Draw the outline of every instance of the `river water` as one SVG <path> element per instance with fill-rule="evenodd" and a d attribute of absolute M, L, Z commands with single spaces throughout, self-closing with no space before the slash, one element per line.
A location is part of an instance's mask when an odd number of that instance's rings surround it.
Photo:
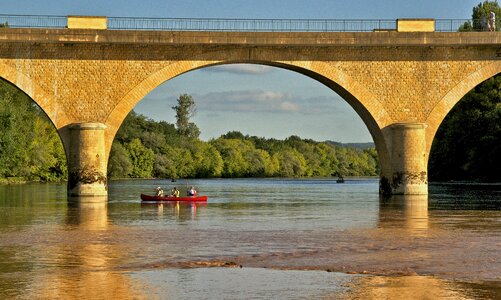
<path fill-rule="evenodd" d="M 429 196 L 379 198 L 377 180 L 348 180 L 342 185 L 332 180 L 228 179 L 171 182 L 163 180 L 127 180 L 110 182 L 107 205 L 88 205 L 68 204 L 65 185 L 35 184 L 0 186 L 0 298 L 35 299 L 330 299 L 501 299 L 501 185 L 449 184 L 431 184 Z M 153 193 L 154 187 L 163 186 L 166 191 L 176 185 L 184 190 L 187 185 L 196 185 L 200 194 L 209 195 L 208 204 L 140 204 L 139 193 Z"/>

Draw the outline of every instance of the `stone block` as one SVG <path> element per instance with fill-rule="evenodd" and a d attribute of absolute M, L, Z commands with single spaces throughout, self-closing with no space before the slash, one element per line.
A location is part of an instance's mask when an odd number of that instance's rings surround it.
<path fill-rule="evenodd" d="M 103 16 L 68 16 L 67 24 L 67 28 L 72 29 L 99 29 L 103 30 L 107 29 L 107 17 Z"/>
<path fill-rule="evenodd" d="M 397 22 L 397 31 L 400 32 L 434 32 L 435 30 L 435 20 L 433 19 L 398 19 Z"/>

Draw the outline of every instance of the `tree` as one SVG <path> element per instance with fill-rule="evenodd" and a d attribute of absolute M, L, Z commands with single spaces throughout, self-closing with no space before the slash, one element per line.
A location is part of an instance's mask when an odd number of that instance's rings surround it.
<path fill-rule="evenodd" d="M 192 96 L 187 94 L 183 94 L 177 99 L 178 105 L 171 108 L 176 111 L 176 121 L 177 129 L 180 135 L 185 136 L 191 138 L 196 138 L 200 135 L 200 131 L 195 124 L 190 122 L 190 118 L 194 116 L 196 112 L 196 106 Z"/>
<path fill-rule="evenodd" d="M 34 136 L 33 129 L 34 127 L 33 120 L 36 115 L 34 104 L 32 100 L 13 86 L 2 80 L 0 87 L 0 177 L 30 177 L 30 171 L 29 162 L 30 154 L 30 142 Z"/>
<path fill-rule="evenodd" d="M 299 177 L 303 176 L 306 169 L 306 161 L 301 153 L 294 149 L 287 149 L 279 152 L 275 154 L 276 158 L 279 162 L 279 166 L 278 175 L 282 177 Z"/>
<path fill-rule="evenodd" d="M 244 158 L 244 148 L 249 147 L 249 142 L 246 143 L 245 141 L 236 139 L 226 139 L 220 138 L 211 142 L 211 143 L 219 152 L 223 160 L 224 164 L 222 174 L 222 176 L 230 178 L 235 177 L 244 177 L 246 174 L 249 167 L 248 161 Z"/>
<path fill-rule="evenodd" d="M 67 175 L 66 156 L 59 135 L 51 122 L 42 110 L 25 94 L 17 88 L 6 81 L 0 80 L 0 178 L 11 177 L 20 177 L 25 180 L 57 181 L 64 179 Z"/>
<path fill-rule="evenodd" d="M 132 166 L 131 171 L 129 175 L 133 178 L 151 178 L 152 176 L 154 160 L 154 154 L 152 150 L 146 147 L 141 143 L 140 139 L 136 138 L 126 145 L 126 148 L 129 154 Z"/>
<path fill-rule="evenodd" d="M 223 135 L 221 135 L 221 138 L 230 139 L 238 139 L 242 140 L 246 138 L 241 132 L 237 131 L 230 131 Z"/>
<path fill-rule="evenodd" d="M 475 6 L 472 10 L 472 22 L 465 22 L 461 27 L 460 25 L 459 31 L 488 31 L 488 23 L 490 16 L 490 11 L 494 12 L 496 16 L 501 16 L 501 8 L 497 2 L 498 1 L 484 1 Z M 497 32 L 499 28 L 499 22 L 496 21 L 495 27 Z"/>
<path fill-rule="evenodd" d="M 170 168 L 172 162 L 167 155 L 159 153 L 155 153 L 154 157 L 153 176 L 156 178 L 176 178 L 175 173 L 174 175 L 171 171 L 172 169 Z"/>
<path fill-rule="evenodd" d="M 221 155 L 213 145 L 200 141 L 194 141 L 189 145 L 192 153 L 195 167 L 194 177 L 200 177 L 204 178 L 217 177 L 221 176 L 223 169 L 224 164 Z"/>
<path fill-rule="evenodd" d="M 126 178 L 131 173 L 132 169 L 132 165 L 130 157 L 128 152 L 123 145 L 118 142 L 119 141 L 114 141 L 112 145 L 111 151 L 108 164 L 108 176 L 111 178 Z"/>
<path fill-rule="evenodd" d="M 58 181 L 66 178 L 67 174 L 66 156 L 59 136 L 55 128 L 44 114 L 40 112 L 41 115 L 34 118 L 33 137 L 30 143 L 28 164 L 30 167 L 29 179 L 42 180 L 42 181 L 51 182 Z"/>

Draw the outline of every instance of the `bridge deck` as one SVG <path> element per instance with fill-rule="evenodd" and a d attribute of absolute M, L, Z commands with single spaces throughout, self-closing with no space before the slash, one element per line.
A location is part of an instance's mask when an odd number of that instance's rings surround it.
<path fill-rule="evenodd" d="M 277 45 L 288 46 L 441 46 L 496 45 L 501 44 L 501 32 L 399 32 L 389 31 L 367 32 L 220 32 L 198 31 L 175 31 L 117 30 L 62 29 L 14 28 L 0 28 L 0 41 L 4 42 L 25 43 L 91 43 L 114 44 L 162 44 L 185 45 L 201 44 L 220 45 L 232 45 L 273 46 Z"/>

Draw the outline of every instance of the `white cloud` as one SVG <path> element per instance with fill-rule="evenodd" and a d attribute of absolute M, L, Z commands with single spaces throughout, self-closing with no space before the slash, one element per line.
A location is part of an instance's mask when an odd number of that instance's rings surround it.
<path fill-rule="evenodd" d="M 286 93 L 272 91 L 254 90 L 240 90 L 236 91 L 213 92 L 201 95 L 193 95 L 199 111 L 214 112 L 251 112 L 274 113 L 299 113 L 312 115 L 345 113 L 345 105 L 340 105 L 340 101 L 334 97 L 319 97 L 305 98 Z"/>
<path fill-rule="evenodd" d="M 273 72 L 275 68 L 270 66 L 253 64 L 229 64 L 227 65 L 221 65 L 204 68 L 201 70 L 208 72 L 222 72 L 234 74 L 259 75 L 268 73 Z"/>
<path fill-rule="evenodd" d="M 222 112 L 247 113 L 253 112 L 264 113 L 282 113 L 308 115 L 328 115 L 339 118 L 343 118 L 346 114 L 350 115 L 355 111 L 337 95 L 306 97 L 285 92 L 255 89 L 257 90 L 236 90 L 212 92 L 201 94 L 195 93 L 191 94 L 196 102 L 198 113 L 215 114 Z M 146 97 L 147 101 L 142 101 L 138 104 L 138 108 L 142 111 L 151 111 L 151 114 L 156 115 L 161 112 L 170 116 L 172 112 L 171 107 L 175 105 L 179 94 L 165 93 L 155 95 L 152 93 Z"/>
<path fill-rule="evenodd" d="M 299 105 L 295 104 L 296 103 L 287 102 L 283 102 L 280 104 L 280 108 L 285 111 L 299 111 L 300 109 Z"/>
<path fill-rule="evenodd" d="M 276 113 L 291 112 L 295 112 L 300 111 L 300 105 L 294 100 L 290 94 L 270 91 L 252 90 L 245 90 L 243 91 L 236 91 L 214 92 L 203 95 L 196 95 L 195 97 L 199 110 L 209 111 L 256 112 L 272 112 Z"/>

